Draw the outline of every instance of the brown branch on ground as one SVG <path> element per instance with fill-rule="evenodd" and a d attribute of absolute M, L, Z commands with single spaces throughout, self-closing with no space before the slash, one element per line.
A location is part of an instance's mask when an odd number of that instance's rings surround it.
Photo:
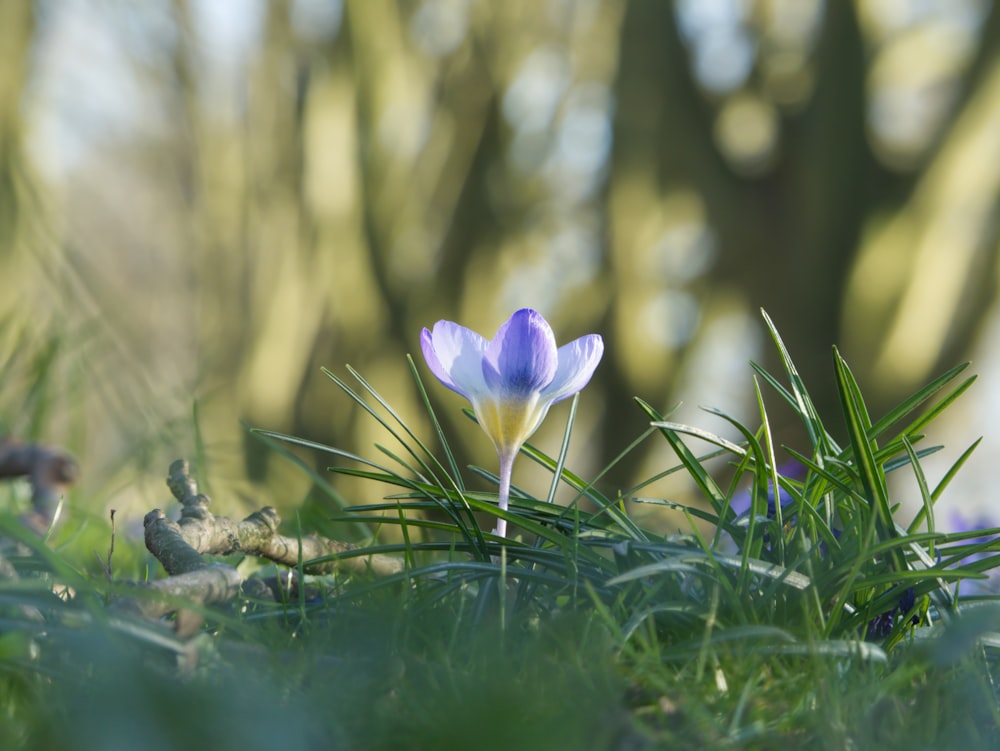
<path fill-rule="evenodd" d="M 0 442 L 0 479 L 28 478 L 32 490 L 32 509 L 21 516 L 20 520 L 25 526 L 38 535 L 44 535 L 56 522 L 56 514 L 60 501 L 80 473 L 75 459 L 63 449 L 35 443 L 26 443 L 10 438 L 2 438 Z M 17 580 L 19 576 L 17 570 L 7 557 L 12 554 L 23 555 L 29 550 L 15 539 L 1 539 L 0 544 L 0 580 Z M 17 607 L 30 620 L 41 620 L 42 616 L 35 607 L 22 604 Z"/>
<path fill-rule="evenodd" d="M 154 510 L 144 520 L 146 546 L 170 574 L 180 573 L 195 565 L 202 555 L 224 555 L 239 553 L 265 558 L 282 565 L 295 567 L 300 559 L 307 561 L 358 551 L 358 546 L 314 535 L 291 537 L 279 534 L 280 517 L 273 507 L 265 507 L 236 522 L 224 517 L 213 516 L 208 510 L 209 498 L 199 492 L 187 462 L 179 459 L 171 465 L 168 484 L 174 496 L 182 505 L 181 519 L 176 523 L 168 521 L 162 511 Z M 402 560 L 391 556 L 372 554 L 346 557 L 305 565 L 305 573 L 322 574 L 344 569 L 360 572 L 371 572 L 381 576 L 399 573 L 403 568 Z"/>
<path fill-rule="evenodd" d="M 316 536 L 290 537 L 279 534 L 280 517 L 272 507 L 266 507 L 239 521 L 214 516 L 208 509 L 210 498 L 200 493 L 187 461 L 179 460 L 171 464 L 167 483 L 173 495 L 183 506 L 178 522 L 170 521 L 159 508 L 149 512 L 144 519 L 145 540 L 147 548 L 159 561 L 169 577 L 143 585 L 144 592 L 153 596 L 141 596 L 121 601 L 116 605 L 117 610 L 134 612 L 147 617 L 159 617 L 176 610 L 178 600 L 203 605 L 234 600 L 241 589 L 241 577 L 233 566 L 205 561 L 204 555 L 221 556 L 238 553 L 264 558 L 289 567 L 297 566 L 299 560 L 307 561 L 357 550 L 357 546 Z M 342 569 L 386 575 L 402 572 L 403 564 L 399 559 L 378 554 L 340 558 L 306 565 L 304 571 L 310 574 L 323 574 Z M 187 611 L 178 620 L 178 633 L 190 633 L 200 625 L 201 618 Z"/>
<path fill-rule="evenodd" d="M 33 443 L 26 443 L 10 438 L 0 439 L 0 479 L 27 477 L 32 487 L 32 511 L 21 519 L 36 532 L 44 533 L 53 522 L 60 500 L 77 478 L 79 471 L 77 463 L 69 453 L 59 448 Z"/>

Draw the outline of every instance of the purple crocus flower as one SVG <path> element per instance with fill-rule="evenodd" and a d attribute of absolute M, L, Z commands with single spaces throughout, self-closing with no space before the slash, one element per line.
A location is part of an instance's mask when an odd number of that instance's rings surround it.
<path fill-rule="evenodd" d="M 777 497 L 770 477 L 767 481 L 767 498 L 766 519 L 771 520 L 776 518 L 779 502 L 782 511 L 795 500 L 784 488 L 779 486 Z M 752 506 L 752 492 L 749 488 L 735 493 L 730 500 L 730 508 L 738 516 L 738 522 L 747 523 Z M 800 480 L 805 477 L 806 468 L 800 463 L 796 461 L 788 461 L 778 467 L 779 474 L 786 478 Z M 766 548 L 770 549 L 770 534 L 765 531 L 762 540 Z M 785 516 L 783 511 L 782 516 L 785 524 L 796 521 L 794 514 L 790 519 Z"/>
<path fill-rule="evenodd" d="M 868 623 L 865 637 L 867 641 L 878 641 L 885 638 L 891 634 L 896 622 L 897 617 L 904 615 L 914 608 L 916 601 L 915 591 L 912 586 L 903 591 L 896 606 L 889 610 L 876 616 Z M 908 625 L 919 625 L 921 618 L 917 615 L 913 615 L 910 619 Z M 897 589 L 896 584 L 891 589 Z"/>
<path fill-rule="evenodd" d="M 438 321 L 431 330 L 424 328 L 421 334 L 421 347 L 428 366 L 441 383 L 470 401 L 480 425 L 494 444 L 499 458 L 499 508 L 507 510 L 513 461 L 523 444 L 538 428 L 552 404 L 576 394 L 589 382 L 603 354 L 603 339 L 595 334 L 584 336 L 558 348 L 551 328 L 541 314 L 531 308 L 517 311 L 501 326 L 492 340 L 487 340 L 476 332 L 450 321 Z M 506 536 L 506 520 L 498 518 L 496 535 Z"/>
<path fill-rule="evenodd" d="M 776 516 L 776 507 L 779 500 L 782 510 L 793 501 L 792 496 L 782 487 L 778 487 L 778 499 L 775 498 L 774 488 L 771 479 L 767 480 L 767 508 L 766 515 L 769 520 Z M 777 467 L 778 474 L 788 479 L 801 480 L 806 477 L 806 467 L 798 461 L 791 460 L 783 463 Z M 750 490 L 744 490 L 734 494 L 730 502 L 730 507 L 738 516 L 747 513 L 752 505 L 752 495 Z"/>
<path fill-rule="evenodd" d="M 749 513 L 752 505 L 752 495 L 750 490 L 744 490 L 734 494 L 730 502 L 730 508 L 738 515 Z M 767 505 L 766 516 L 769 520 L 775 518 L 777 511 L 777 503 L 772 482 L 768 479 L 767 492 Z M 784 488 L 779 487 L 779 492 L 780 504 L 783 509 L 794 500 L 792 497 Z"/>
<path fill-rule="evenodd" d="M 980 530 L 986 530 L 997 526 L 996 520 L 981 512 L 977 515 L 969 517 L 959 512 L 953 512 L 950 516 L 950 530 L 956 532 L 968 532 Z M 961 586 L 966 594 L 995 594 L 1000 587 L 1000 566 L 983 572 L 989 577 L 985 580 L 971 579 L 963 582 Z M 962 564 L 970 563 L 988 556 L 986 551 L 969 555 L 961 560 Z M 980 537 L 965 540 L 964 544 L 971 545 L 987 542 L 993 538 L 985 534 Z"/>

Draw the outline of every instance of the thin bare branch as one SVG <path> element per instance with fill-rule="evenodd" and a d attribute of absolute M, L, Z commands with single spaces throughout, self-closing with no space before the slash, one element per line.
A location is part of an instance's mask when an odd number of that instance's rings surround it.
<path fill-rule="evenodd" d="M 55 520 L 56 511 L 63 496 L 78 477 L 79 469 L 75 459 L 63 449 L 36 443 L 26 443 L 10 438 L 0 440 L 0 479 L 26 477 L 31 484 L 33 511 L 24 518 L 25 523 L 37 532 L 44 533 Z"/>

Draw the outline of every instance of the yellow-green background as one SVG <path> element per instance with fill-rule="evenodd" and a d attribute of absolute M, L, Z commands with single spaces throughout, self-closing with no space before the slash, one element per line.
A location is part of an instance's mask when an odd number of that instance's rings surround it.
<path fill-rule="evenodd" d="M 517 307 L 534 306 L 549 318 L 560 341 L 598 331 L 608 344 L 604 361 L 581 399 L 570 464 L 584 475 L 602 466 L 645 428 L 634 395 L 709 429 L 725 429 L 695 407 L 715 405 L 755 424 L 750 358 L 774 366 L 757 309 L 770 312 L 832 427 L 837 430 L 830 347 L 840 345 L 877 414 L 945 368 L 973 355 L 984 378 L 951 420 L 955 454 L 987 427 L 1000 393 L 996 304 L 1000 154 L 1000 10 L 989 0 L 691 0 L 675 3 L 652 0 L 275 0 L 3 0 L 0 4 L 0 420 L 5 433 L 66 445 L 83 463 L 80 503 L 141 511 L 165 502 L 163 479 L 170 459 L 202 453 L 212 489 L 223 508 L 269 503 L 293 510 L 309 490 L 305 475 L 247 442 L 241 424 L 275 429 L 365 453 L 381 435 L 319 370 L 356 366 L 429 441 L 432 437 L 403 358 L 419 354 L 419 330 L 444 317 L 489 334 Z M 488 442 L 461 413 L 459 397 L 427 383 L 463 460 L 493 466 Z M 665 465 L 669 454 L 655 442 L 626 459 L 603 482 L 605 491 L 625 488 Z M 564 406 L 535 437 L 543 449 L 557 451 Z M 801 437 L 771 398 L 779 439 L 800 446 Z M 353 502 L 376 500 L 377 487 L 343 482 L 340 490 Z M 969 476 L 987 476 L 997 444 L 987 442 Z M 514 479 L 541 495 L 545 488 L 525 464 Z"/>

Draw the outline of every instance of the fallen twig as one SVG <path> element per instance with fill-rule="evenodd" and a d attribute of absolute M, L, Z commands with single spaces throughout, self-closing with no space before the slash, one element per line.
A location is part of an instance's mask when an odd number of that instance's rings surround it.
<path fill-rule="evenodd" d="M 43 533 L 53 524 L 60 501 L 70 486 L 78 477 L 79 469 L 75 459 L 67 452 L 60 448 L 34 443 L 26 443 L 10 438 L 0 440 L 0 479 L 27 477 L 32 487 L 32 512 L 22 520 L 37 532 Z"/>
<path fill-rule="evenodd" d="M 225 517 L 213 516 L 208 509 L 210 499 L 199 492 L 186 461 L 178 460 L 171 465 L 167 483 L 174 496 L 182 505 L 181 519 L 176 523 L 170 522 L 160 510 L 154 510 L 144 518 L 146 546 L 168 573 L 180 573 L 197 565 L 192 554 L 224 555 L 239 553 L 265 558 L 282 565 L 296 567 L 300 559 L 308 561 L 358 550 L 358 546 L 313 535 L 291 537 L 279 534 L 280 517 L 274 507 L 265 507 L 237 522 Z M 402 572 L 402 560 L 391 556 L 375 554 L 368 556 L 354 556 L 305 565 L 305 573 L 322 574 L 341 569 L 387 575 Z"/>
<path fill-rule="evenodd" d="M 280 517 L 273 507 L 265 507 L 238 521 L 212 514 L 208 509 L 210 498 L 198 492 L 197 481 L 191 476 L 188 461 L 178 460 L 171 464 L 167 485 L 182 507 L 179 521 L 171 521 L 160 508 L 149 512 L 144 519 L 144 534 L 147 549 L 155 556 L 169 577 L 143 585 L 144 594 L 115 603 L 118 610 L 134 612 L 147 617 L 158 617 L 177 610 L 177 602 L 184 601 L 200 605 L 231 601 L 239 593 L 242 581 L 235 568 L 225 564 L 205 561 L 204 555 L 221 556 L 239 553 L 264 558 L 289 567 L 297 567 L 299 560 L 308 561 L 359 549 L 349 543 L 331 540 L 315 535 L 289 537 L 279 533 Z M 386 575 L 402 572 L 403 561 L 386 555 L 374 554 L 308 563 L 303 567 L 306 574 L 322 574 L 342 569 Z M 201 618 L 187 611 L 178 621 L 177 630 L 189 633 L 200 625 Z"/>

